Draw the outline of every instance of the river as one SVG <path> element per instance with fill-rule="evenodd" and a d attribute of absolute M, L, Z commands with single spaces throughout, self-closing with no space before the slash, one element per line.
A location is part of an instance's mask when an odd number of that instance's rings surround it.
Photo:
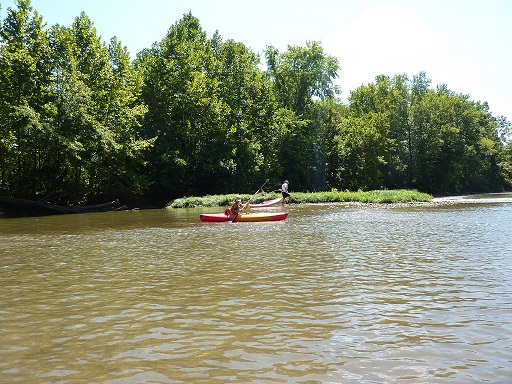
<path fill-rule="evenodd" d="M 219 208 L 145 210 L 0 220 L 0 383 L 449 383 L 512 382 L 512 195 L 477 196 L 448 203 L 404 206 L 337 204 L 284 206 L 289 215 L 287 221 L 256 223 L 200 223 L 199 213 L 219 211 Z"/>

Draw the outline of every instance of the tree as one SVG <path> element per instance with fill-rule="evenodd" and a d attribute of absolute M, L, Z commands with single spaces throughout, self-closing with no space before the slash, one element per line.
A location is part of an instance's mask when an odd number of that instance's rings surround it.
<path fill-rule="evenodd" d="M 385 158 L 390 144 L 389 133 L 390 129 L 389 118 L 386 113 L 369 112 L 359 117 L 353 116 L 343 117 L 334 140 L 334 145 L 330 154 L 330 178 L 332 186 L 339 189 L 356 190 L 378 189 L 384 187 L 382 176 L 382 167 L 385 163 Z"/>
<path fill-rule="evenodd" d="M 445 85 L 438 86 L 436 91 L 430 88 L 430 81 L 423 71 L 410 82 L 405 74 L 392 77 L 381 75 L 377 77 L 375 82 L 359 88 L 350 94 L 348 111 L 351 118 L 343 121 L 332 158 L 337 162 L 337 167 L 330 172 L 334 180 L 360 179 L 359 174 L 353 170 L 355 164 L 361 163 L 361 154 L 356 150 L 365 143 L 371 143 L 375 148 L 366 147 L 367 154 L 378 153 L 379 162 L 364 163 L 377 186 L 376 179 L 381 176 L 381 186 L 388 188 L 412 187 L 435 193 L 485 190 L 487 188 L 500 189 L 504 182 L 503 171 L 506 167 L 495 119 L 490 115 L 486 103 L 476 103 L 469 100 L 469 96 L 455 94 Z M 378 140 L 368 141 L 370 128 L 382 123 L 381 135 Z M 371 118 L 373 114 L 380 114 L 380 123 Z M 360 142 L 350 144 L 347 140 L 354 140 Z M 355 131 L 348 129 L 353 124 Z M 370 118 L 369 122 L 359 120 Z M 336 154 L 336 149 L 340 150 L 341 154 Z M 378 163 L 379 173 L 375 170 Z M 347 170 L 352 170 L 347 176 Z"/>
<path fill-rule="evenodd" d="M 48 88 L 51 83 L 51 70 L 49 48 L 42 18 L 32 9 L 30 0 L 16 0 L 17 9 L 8 8 L 8 13 L 0 30 L 0 141 L 1 185 L 6 192 L 20 196 L 34 195 L 38 190 L 40 181 L 38 176 L 41 156 L 45 149 L 41 146 L 49 139 L 49 132 L 43 116 L 48 100 Z"/>
<path fill-rule="evenodd" d="M 278 155 L 283 136 L 284 126 L 276 122 L 275 117 L 278 107 L 270 80 L 259 68 L 260 61 L 258 57 L 245 46 L 232 40 L 216 44 L 214 53 L 218 69 L 215 76 L 218 81 L 218 96 L 226 107 L 222 120 L 226 128 L 225 142 L 229 149 L 229 161 L 232 166 L 230 175 L 223 175 L 229 182 L 226 188 L 233 185 L 238 185 L 244 188 L 254 187 L 254 179 L 258 183 L 265 178 L 271 177 L 280 172 L 281 166 Z"/>
<path fill-rule="evenodd" d="M 52 116 L 60 144 L 61 181 L 54 187 L 70 191 L 75 195 L 90 194 L 104 194 L 117 197 L 140 193 L 147 187 L 148 181 L 143 175 L 144 153 L 152 144 L 151 140 L 144 140 L 137 135 L 141 119 L 146 111 L 145 105 L 137 100 L 142 86 L 142 78 L 131 65 L 127 51 L 116 38 L 112 38 L 108 47 L 98 37 L 92 22 L 83 12 L 74 22 L 70 28 L 55 26 L 51 32 L 51 39 L 54 50 L 55 65 L 54 112 Z"/>
<path fill-rule="evenodd" d="M 389 188 L 401 188 L 410 184 L 409 177 L 409 156 L 410 148 L 408 142 L 410 128 L 409 123 L 409 106 L 411 102 L 408 77 L 404 74 L 392 77 L 381 75 L 376 77 L 375 83 L 360 87 L 351 93 L 349 100 L 349 113 L 358 118 L 370 113 L 384 113 L 388 119 L 389 129 L 386 152 L 382 153 L 381 172 L 384 184 Z"/>
<path fill-rule="evenodd" d="M 497 127 L 496 131 L 498 139 L 500 140 L 503 145 L 506 145 L 512 141 L 512 123 L 508 121 L 508 119 L 504 116 L 498 116 L 496 119 Z"/>
<path fill-rule="evenodd" d="M 274 85 L 276 97 L 282 108 L 286 108 L 295 114 L 297 122 L 288 132 L 283 142 L 281 162 L 284 172 L 282 176 L 292 180 L 292 185 L 299 189 L 307 189 L 312 188 L 316 185 L 320 186 L 324 185 L 325 171 L 325 166 L 318 167 L 318 161 L 325 156 L 317 151 L 325 146 L 323 142 L 325 127 L 311 123 L 313 116 L 319 111 L 312 106 L 319 100 L 327 100 L 335 97 L 339 90 L 333 83 L 339 67 L 337 59 L 324 53 L 319 42 L 308 42 L 305 47 L 289 46 L 287 51 L 282 53 L 272 46 L 267 47 L 265 54 L 267 65 L 267 72 Z"/>
<path fill-rule="evenodd" d="M 309 110 L 310 128 L 314 134 L 312 162 L 312 174 L 310 188 L 321 191 L 327 189 L 332 183 L 336 184 L 336 181 L 332 180 L 329 175 L 332 175 L 332 166 L 330 157 L 333 153 L 333 147 L 336 147 L 336 137 L 339 133 L 339 127 L 342 123 L 342 121 L 348 114 L 348 108 L 335 98 L 327 98 L 329 99 L 315 101 L 311 106 Z"/>
<path fill-rule="evenodd" d="M 497 138 L 494 120 L 490 114 L 486 103 L 482 104 L 470 101 L 468 95 L 460 95 L 448 90 L 446 86 L 439 86 L 437 91 L 429 90 L 422 99 L 411 107 L 411 118 L 412 130 L 414 183 L 417 188 L 434 193 L 449 192 L 497 190 L 503 186 L 503 176 L 499 167 L 499 159 L 502 148 Z"/>
<path fill-rule="evenodd" d="M 266 50 L 267 66 L 267 71 L 274 83 L 279 100 L 283 106 L 294 111 L 299 115 L 303 114 L 308 106 L 313 102 L 315 97 L 321 99 L 333 97 L 339 92 L 333 81 L 337 76 L 337 72 L 339 68 L 338 60 L 334 57 L 325 55 L 319 42 L 307 42 L 305 47 L 289 46 L 287 51 L 281 54 L 272 46 L 268 46 Z"/>
<path fill-rule="evenodd" d="M 206 172 L 200 164 L 200 155 L 208 156 L 207 148 L 224 146 L 225 133 L 217 131 L 223 129 L 220 120 L 226 107 L 215 97 L 219 82 L 211 76 L 211 69 L 214 65 L 212 47 L 201 27 L 198 19 L 189 13 L 171 27 L 161 42 L 154 44 L 152 48 L 139 54 L 135 64 L 145 78 L 142 97 L 149 109 L 145 118 L 142 132 L 147 137 L 157 137 L 150 161 L 151 177 L 155 180 L 154 191 L 162 193 L 162 198 L 188 193 L 199 192 L 194 188 L 205 177 L 214 177 L 213 172 Z M 231 164 L 225 163 L 228 168 Z"/>
<path fill-rule="evenodd" d="M 267 76 L 259 68 L 259 58 L 244 45 L 231 40 L 223 41 L 217 31 L 210 40 L 206 37 L 197 18 L 189 13 L 170 28 L 166 36 L 151 48 L 138 55 L 136 65 L 144 76 L 145 81 L 143 99 L 150 108 L 144 122 L 143 132 L 146 136 L 158 136 L 151 158 L 153 177 L 156 182 L 154 188 L 167 198 L 184 194 L 217 193 L 232 190 L 234 185 L 240 190 L 248 190 L 261 183 L 262 178 L 271 177 L 281 165 L 280 151 L 285 134 L 287 122 L 280 120 L 273 87 Z"/>
<path fill-rule="evenodd" d="M 89 18 L 84 14 L 76 18 L 71 28 L 56 26 L 48 32 L 37 12 L 33 12 L 29 0 L 19 0 L 15 10 L 10 9 L 1 29 L 0 82 L 1 95 L 0 140 L 0 156 L 2 156 L 1 183 L 7 193 L 21 197 L 64 195 L 72 201 L 77 201 L 85 195 L 108 194 L 120 197 L 120 193 L 131 194 L 143 191 L 147 183 L 140 171 L 143 164 L 143 152 L 152 142 L 137 139 L 136 129 L 145 110 L 144 105 L 137 103 L 136 96 L 141 86 L 140 77 L 131 66 L 127 52 L 115 38 L 111 42 L 110 50 L 101 42 Z"/>
<path fill-rule="evenodd" d="M 0 180 L 1 192 L 23 197 L 66 195 L 74 202 L 91 196 L 120 197 L 146 194 L 153 201 L 165 202 L 176 196 L 198 194 L 253 190 L 264 179 L 271 179 L 272 184 L 287 177 L 295 190 L 323 190 L 329 186 L 344 189 L 409 187 L 437 193 L 488 190 L 498 190 L 511 184 L 510 124 L 504 116 L 493 118 L 486 103 L 469 101 L 469 96 L 456 94 L 442 84 L 434 90 L 423 71 L 410 80 L 407 75 L 377 76 L 374 82 L 352 91 L 347 107 L 336 98 L 339 91 L 333 84 L 339 68 L 337 59 L 326 55 L 319 42 L 308 42 L 305 47 L 291 46 L 282 53 L 270 45 L 265 52 L 266 70 L 260 70 L 260 58 L 242 43 L 222 39 L 218 31 L 209 39 L 197 19 L 190 12 L 172 26 L 162 40 L 137 55 L 137 59 L 131 64 L 126 48 L 114 37 L 106 45 L 97 34 L 92 21 L 82 12 L 69 27 L 55 26 L 46 31 L 42 18 L 32 9 L 30 0 L 16 0 L 16 9 L 10 9 L 0 28 Z"/>

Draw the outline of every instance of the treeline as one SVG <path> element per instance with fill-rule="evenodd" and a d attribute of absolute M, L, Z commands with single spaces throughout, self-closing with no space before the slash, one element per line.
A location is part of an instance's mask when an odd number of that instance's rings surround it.
<path fill-rule="evenodd" d="M 339 90 L 334 84 L 339 68 L 337 59 L 324 53 L 320 43 L 311 41 L 303 47 L 290 45 L 284 53 L 269 45 L 261 58 L 242 43 L 223 39 L 217 31 L 210 39 L 202 29 L 199 20 L 190 13 L 170 27 L 165 37 L 130 60 L 128 51 L 114 36 L 107 45 L 102 41 L 90 19 L 82 12 L 69 27 L 57 25 L 48 28 L 29 0 L 18 0 L 16 9 L 8 9 L 0 31 L 0 194 L 29 198 L 62 197 L 72 202 L 119 198 L 162 203 L 179 196 L 253 191 L 266 179 L 276 186 L 286 177 L 294 190 L 354 190 L 414 188 L 431 193 L 474 191 L 499 191 L 510 187 L 512 180 L 512 150 L 506 139 L 510 133 L 510 124 L 505 117 L 492 117 L 486 103 L 475 102 L 442 86 L 433 89 L 424 72 L 410 78 L 404 74 L 376 77 L 375 82 L 352 91 L 347 106 L 338 99 Z"/>

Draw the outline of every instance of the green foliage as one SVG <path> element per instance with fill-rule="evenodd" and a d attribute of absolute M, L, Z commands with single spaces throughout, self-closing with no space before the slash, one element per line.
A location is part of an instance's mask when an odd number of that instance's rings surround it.
<path fill-rule="evenodd" d="M 0 140 L 1 187 L 5 190 L 12 191 L 18 195 L 23 195 L 38 190 L 40 182 L 38 179 L 39 167 L 44 144 L 48 139 L 49 130 L 44 120 L 44 113 L 48 100 L 48 88 L 51 84 L 51 68 L 47 61 L 49 54 L 49 45 L 43 26 L 42 19 L 37 13 L 33 13 L 29 0 L 17 1 L 18 8 L 14 10 L 9 7 L 7 17 L 3 22 L 0 32 Z"/>
<path fill-rule="evenodd" d="M 198 19 L 189 13 L 171 27 L 165 39 L 138 55 L 136 65 L 144 76 L 143 99 L 149 108 L 141 132 L 148 137 L 158 136 L 150 156 L 151 176 L 155 182 L 154 189 L 155 193 L 162 191 L 168 196 L 199 192 L 215 193 L 228 190 L 235 184 L 243 188 L 251 186 L 253 180 L 274 176 L 282 170 L 282 157 L 283 143 L 301 122 L 293 113 L 283 112 L 276 101 L 273 85 L 266 74 L 259 69 L 259 58 L 244 45 L 231 40 L 223 41 L 218 32 L 209 40 L 202 30 Z"/>
<path fill-rule="evenodd" d="M 141 140 L 136 133 L 147 107 L 136 100 L 142 85 L 142 78 L 132 67 L 126 49 L 114 38 L 108 48 L 101 42 L 91 20 L 83 13 L 76 18 L 71 28 L 56 26 L 49 31 L 44 31 L 42 19 L 32 8 L 29 0 L 17 1 L 18 9 L 9 9 L 1 30 L 2 44 L 0 48 L 0 116 L 0 154 L 3 166 L 0 175 L 0 183 L 5 192 L 16 196 L 31 197 L 42 195 L 68 195 L 67 199 L 77 200 L 88 194 L 108 194 L 117 197 L 140 193 L 147 187 L 148 181 L 142 172 L 144 161 L 143 154 L 152 144 L 151 140 Z"/>
<path fill-rule="evenodd" d="M 329 121 L 318 117 L 324 115 L 329 114 L 329 110 L 336 107 L 329 103 L 339 93 L 339 89 L 332 82 L 337 76 L 339 65 L 337 59 L 324 53 L 319 42 L 307 42 L 306 47 L 289 46 L 287 52 L 279 53 L 277 49 L 271 46 L 267 47 L 265 54 L 266 58 L 268 75 L 272 81 L 276 97 L 282 108 L 292 112 L 295 116 L 293 123 L 288 125 L 288 129 L 282 144 L 280 163 L 283 169 L 282 178 L 293 179 L 296 188 L 322 188 L 326 187 L 325 178 L 325 149 L 329 145 L 326 140 L 329 129 Z"/>
<path fill-rule="evenodd" d="M 333 189 L 332 191 L 326 192 L 295 192 L 292 196 L 292 202 L 299 204 L 326 203 L 348 202 L 371 203 L 402 203 L 427 202 L 433 199 L 431 195 L 413 190 L 373 190 L 365 192 L 361 191 L 352 192 L 348 191 L 340 191 Z M 235 194 L 228 195 L 210 195 L 202 197 L 186 197 L 173 200 L 167 204 L 167 208 L 213 207 L 219 207 L 230 206 L 235 199 Z M 258 203 L 281 196 L 275 193 L 261 193 L 252 200 L 253 203 Z M 253 196 L 248 195 L 241 195 L 243 203 Z"/>
<path fill-rule="evenodd" d="M 374 82 L 352 91 L 347 106 L 336 97 L 339 91 L 332 82 L 338 75 L 338 60 L 324 53 L 320 42 L 307 42 L 305 47 L 289 46 L 284 53 L 269 45 L 264 54 L 267 67 L 262 71 L 259 57 L 242 43 L 223 39 L 217 31 L 210 39 L 190 12 L 170 27 L 166 35 L 150 48 L 143 50 L 132 63 L 126 49 L 114 36 L 106 45 L 99 37 L 92 21 L 82 12 L 69 27 L 56 25 L 46 30 L 42 17 L 32 9 L 30 0 L 17 0 L 15 9 L 9 8 L 0 28 L 0 193 L 21 197 L 62 196 L 75 202 L 88 197 L 131 198 L 141 196 L 152 202 L 164 202 L 173 197 L 207 194 L 216 204 L 229 205 L 234 198 L 233 189 L 249 191 L 263 180 L 290 180 L 294 198 L 298 201 L 394 200 L 407 197 L 387 197 L 384 191 L 375 196 L 368 192 L 321 192 L 302 196 L 298 191 L 351 190 L 419 190 L 433 193 L 475 191 L 498 191 L 512 186 L 511 125 L 504 116 L 493 118 L 486 103 L 470 101 L 467 95 L 456 94 L 443 85 L 434 89 L 423 71 L 409 79 L 405 74 L 377 76 Z M 204 204 L 190 197 L 183 205 Z"/>
<path fill-rule="evenodd" d="M 293 193 L 293 202 L 302 203 L 314 203 L 337 202 L 381 203 L 402 203 L 427 202 L 434 198 L 429 194 L 419 192 L 415 190 L 392 190 L 348 191 L 339 191 L 335 189 L 329 192 L 305 193 Z"/>
<path fill-rule="evenodd" d="M 359 117 L 350 116 L 342 120 L 338 133 L 334 138 L 334 145 L 331 152 L 332 176 L 331 183 L 333 187 L 352 190 L 363 189 L 365 190 L 382 187 L 382 175 L 381 168 L 385 164 L 385 156 L 393 146 L 393 142 L 389 137 L 389 122 L 386 113 L 369 113 Z"/>
<path fill-rule="evenodd" d="M 449 91 L 444 87 L 439 87 L 437 91 L 428 90 L 420 101 L 411 107 L 412 143 L 411 149 L 413 162 L 411 166 L 414 184 L 421 189 L 439 193 L 449 191 L 454 192 L 496 190 L 503 186 L 503 176 L 496 165 L 502 148 L 500 143 L 496 136 L 496 129 L 495 122 L 489 113 L 487 105 L 469 101 L 467 95 L 458 95 Z"/>
<path fill-rule="evenodd" d="M 430 88 L 430 82 L 422 71 L 411 83 L 405 75 L 398 75 L 393 78 L 378 76 L 375 83 L 360 87 L 351 94 L 349 109 L 350 114 L 339 126 L 339 134 L 335 136 L 333 150 L 331 154 L 331 185 L 350 189 L 361 188 L 365 189 L 379 187 L 392 188 L 412 187 L 436 193 L 471 191 L 499 190 L 507 185 L 504 171 L 503 144 L 499 139 L 496 120 L 489 113 L 487 104 L 469 101 L 468 96 L 456 94 L 443 85 L 434 90 Z M 375 112 L 381 115 L 380 122 L 370 118 Z M 360 166 L 362 159 L 374 159 Z M 375 141 L 369 141 L 369 137 L 374 137 Z M 369 178 L 374 184 L 369 183 Z"/>

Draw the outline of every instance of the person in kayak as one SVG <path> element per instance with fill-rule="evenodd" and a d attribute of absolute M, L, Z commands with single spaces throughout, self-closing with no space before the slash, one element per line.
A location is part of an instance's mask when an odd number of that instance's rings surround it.
<path fill-rule="evenodd" d="M 234 202 L 231 207 L 230 210 L 232 214 L 236 214 L 241 213 L 239 212 L 245 208 L 245 207 L 246 206 L 241 203 L 241 196 L 239 195 L 237 195 Z"/>
<path fill-rule="evenodd" d="M 280 190 L 282 193 L 283 201 L 286 202 L 290 203 L 290 198 L 289 189 L 289 184 L 288 180 L 285 180 L 282 185 Z"/>

